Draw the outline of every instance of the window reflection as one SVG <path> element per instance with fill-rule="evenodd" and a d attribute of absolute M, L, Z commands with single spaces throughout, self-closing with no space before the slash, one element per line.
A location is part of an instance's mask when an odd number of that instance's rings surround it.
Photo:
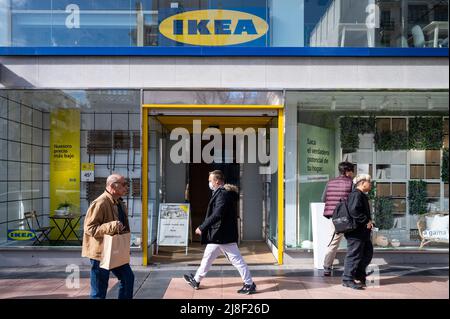
<path fill-rule="evenodd" d="M 249 46 L 272 46 L 295 47 L 303 46 L 320 47 L 448 47 L 448 0 L 418 1 L 406 0 L 293 0 L 288 2 L 277 0 L 253 0 L 249 1 L 235 0 L 209 0 L 153 1 L 149 0 L 135 1 L 115 0 L 111 1 L 71 0 L 54 1 L 46 0 L 26 0 L 16 1 L 0 0 L 0 46 L 28 47 L 41 46 L 90 46 L 97 47 L 120 46 L 182 46 L 187 45 L 167 39 L 159 32 L 159 24 L 167 17 L 178 13 L 195 10 L 209 10 L 213 9 L 234 10 L 255 14 L 267 22 L 269 30 L 264 41 L 253 40 L 242 45 Z"/>

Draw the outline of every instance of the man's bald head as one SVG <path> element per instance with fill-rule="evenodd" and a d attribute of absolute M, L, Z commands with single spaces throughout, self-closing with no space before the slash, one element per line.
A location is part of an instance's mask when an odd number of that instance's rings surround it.
<path fill-rule="evenodd" d="M 106 181 L 106 186 L 107 188 L 111 186 L 112 184 L 122 182 L 124 181 L 124 177 L 122 175 L 118 174 L 113 174 L 109 176 L 108 177 Z"/>
<path fill-rule="evenodd" d="M 125 179 L 125 177 L 119 174 L 113 174 L 109 176 L 108 177 L 106 181 L 106 190 L 114 197 L 118 198 L 127 194 L 128 190 L 128 184 Z"/>

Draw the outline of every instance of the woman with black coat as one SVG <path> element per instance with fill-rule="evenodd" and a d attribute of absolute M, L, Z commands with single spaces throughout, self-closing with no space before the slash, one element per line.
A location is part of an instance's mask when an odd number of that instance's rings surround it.
<path fill-rule="evenodd" d="M 355 188 L 349 196 L 347 201 L 349 213 L 356 225 L 355 229 L 344 234 L 347 241 L 347 252 L 344 263 L 343 286 L 355 289 L 364 289 L 366 282 L 366 269 L 373 257 L 373 246 L 371 240 L 371 232 L 374 225 L 371 219 L 369 200 L 367 194 L 372 188 L 370 175 L 364 174 L 359 174 L 354 180 Z M 360 281 L 355 283 L 355 280 Z"/>

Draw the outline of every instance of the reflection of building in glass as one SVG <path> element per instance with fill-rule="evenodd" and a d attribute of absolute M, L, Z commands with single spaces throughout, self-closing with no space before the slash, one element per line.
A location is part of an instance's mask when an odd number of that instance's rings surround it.
<path fill-rule="evenodd" d="M 333 47 L 448 47 L 448 2 L 442 1 L 412 1 L 408 0 L 396 1 L 372 1 L 334 0 L 316 25 L 310 36 L 310 46 Z"/>

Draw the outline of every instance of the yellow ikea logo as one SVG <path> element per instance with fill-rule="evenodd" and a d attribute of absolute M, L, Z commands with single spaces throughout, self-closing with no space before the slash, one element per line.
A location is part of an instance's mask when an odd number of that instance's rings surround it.
<path fill-rule="evenodd" d="M 252 41 L 265 35 L 268 30 L 268 25 L 266 21 L 255 15 L 239 11 L 231 10 L 197 10 L 185 12 L 169 17 L 162 21 L 159 27 L 160 33 L 171 40 L 193 45 L 210 46 L 220 46 L 240 44 Z"/>
<path fill-rule="evenodd" d="M 36 236 L 34 232 L 29 230 L 9 230 L 8 233 L 8 238 L 11 240 L 21 240 L 21 241 L 25 240 L 29 240 L 35 238 L 35 236 Z"/>

